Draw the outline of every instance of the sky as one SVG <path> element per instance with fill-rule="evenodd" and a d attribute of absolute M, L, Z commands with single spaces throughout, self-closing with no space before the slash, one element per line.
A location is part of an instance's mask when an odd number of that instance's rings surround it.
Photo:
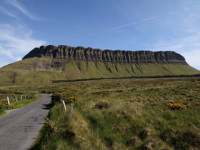
<path fill-rule="evenodd" d="M 43 45 L 57 45 L 80 46 L 104 49 L 120 50 L 150 50 L 154 51 L 167 50 L 171 50 L 183 55 L 191 66 L 200 70 L 200 0 L 0 0 L 0 67 L 20 60 L 30 51 L 34 48 Z"/>

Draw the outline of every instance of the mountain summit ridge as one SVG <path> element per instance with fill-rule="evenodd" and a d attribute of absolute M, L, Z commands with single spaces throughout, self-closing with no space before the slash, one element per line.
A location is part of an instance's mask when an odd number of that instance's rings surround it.
<path fill-rule="evenodd" d="M 81 46 L 75 47 L 74 47 L 62 45 L 57 46 L 49 45 L 47 46 L 42 46 L 39 48 L 35 48 L 26 55 L 23 59 L 25 59 L 35 57 L 49 57 L 53 59 L 71 59 L 75 60 L 94 61 L 108 62 L 117 63 L 129 63 L 134 64 L 134 63 L 138 64 L 143 63 L 152 63 L 171 64 L 187 64 L 184 57 L 177 53 L 173 51 L 155 51 L 157 52 L 146 50 L 135 51 L 125 50 L 111 50 L 107 49 L 105 50 L 90 48 L 91 47 L 86 48 Z"/>

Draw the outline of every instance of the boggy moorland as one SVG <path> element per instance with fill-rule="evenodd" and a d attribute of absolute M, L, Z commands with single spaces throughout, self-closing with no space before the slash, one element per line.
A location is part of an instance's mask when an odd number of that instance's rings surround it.
<path fill-rule="evenodd" d="M 67 97 L 73 96 L 77 98 L 74 109 L 72 118 L 69 119 L 70 104 L 67 104 L 67 110 L 65 111 L 61 102 L 59 101 L 54 101 L 54 105 L 51 109 L 47 119 L 38 139 L 36 141 L 32 147 L 32 150 L 46 149 L 51 150 L 59 149 L 60 150 L 81 150 L 79 149 L 87 150 L 89 149 L 94 150 L 98 149 L 107 150 L 126 150 L 139 150 L 195 150 L 200 149 L 200 121 L 199 117 L 200 111 L 200 78 L 173 78 L 169 79 L 111 79 L 100 81 L 85 81 L 61 83 L 55 83 L 48 87 L 38 87 L 39 91 L 58 94 L 60 90 Z"/>

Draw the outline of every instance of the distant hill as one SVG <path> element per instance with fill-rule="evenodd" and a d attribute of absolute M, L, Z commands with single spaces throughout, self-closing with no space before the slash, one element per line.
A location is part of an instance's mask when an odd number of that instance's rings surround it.
<path fill-rule="evenodd" d="M 57 46 L 50 45 L 48 46 L 41 46 L 40 48 L 36 48 L 29 52 L 22 60 L 12 64 L 6 66 L 0 69 L 0 85 L 9 84 L 16 84 L 39 83 L 49 83 L 53 80 L 74 80 L 79 79 L 102 78 L 131 77 L 154 76 L 162 76 L 185 75 L 191 75 L 200 74 L 200 71 L 197 70 L 188 65 L 184 57 L 177 53 L 173 51 L 160 51 L 156 52 L 150 51 L 143 51 L 105 50 L 95 49 L 91 48 L 77 47 L 73 47 L 61 45 L 57 47 Z"/>

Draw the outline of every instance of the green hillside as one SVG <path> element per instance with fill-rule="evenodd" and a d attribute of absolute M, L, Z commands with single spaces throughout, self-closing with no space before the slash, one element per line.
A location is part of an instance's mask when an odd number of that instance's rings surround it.
<path fill-rule="evenodd" d="M 141 64 L 119 63 L 92 61 L 76 60 L 70 59 L 67 63 L 67 61 L 57 59 L 51 59 L 47 57 L 42 58 L 31 58 L 22 60 L 12 64 L 6 66 L 0 69 L 0 85 L 15 84 L 28 84 L 30 83 L 35 84 L 42 83 L 40 84 L 50 83 L 54 80 L 74 80 L 79 79 L 102 78 L 107 78 L 124 77 L 156 76 L 181 75 L 191 75 L 200 74 L 199 71 L 186 64 L 170 64 L 148 63 Z M 55 65 L 52 66 L 52 62 L 56 62 L 56 64 L 62 64 L 57 66 Z"/>

